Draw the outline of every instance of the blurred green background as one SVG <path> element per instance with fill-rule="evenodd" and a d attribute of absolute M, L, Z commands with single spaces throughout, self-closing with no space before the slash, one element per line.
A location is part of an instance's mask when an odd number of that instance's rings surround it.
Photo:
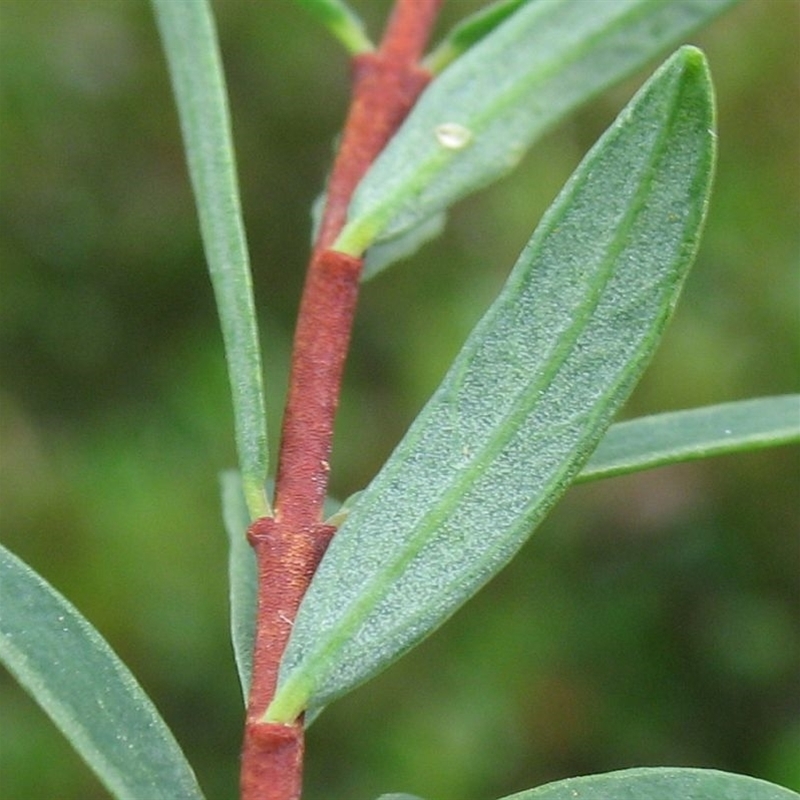
<path fill-rule="evenodd" d="M 148 3 L 129 0 L 0 0 L 2 201 L 0 205 L 0 537 L 74 602 L 108 638 L 161 708 L 211 798 L 234 798 L 243 710 L 227 634 L 226 551 L 217 496 L 217 472 L 235 463 L 226 375 L 166 73 Z M 797 448 L 787 448 L 648 472 L 572 490 L 511 566 L 440 631 L 386 673 L 327 710 L 308 734 L 307 799 L 372 800 L 383 791 L 410 791 L 432 800 L 488 800 L 564 776 L 644 764 L 698 765 L 751 773 L 800 789 L 800 558 Z M 797 390 L 800 208 L 800 4 L 794 0 L 747 0 L 691 40 L 707 50 L 718 92 L 720 152 L 716 190 L 702 252 L 663 347 L 625 412 L 631 415 Z M 572 116 L 538 144 L 514 176 L 456 209 L 444 237 L 364 288 L 337 431 L 332 490 L 341 498 L 365 485 L 436 385 L 469 330 L 495 293 L 539 217 L 577 162 L 653 67 Z M 272 435 L 277 434 L 291 333 L 308 248 L 310 204 L 320 189 L 347 102 L 347 59 L 332 40 L 288 0 L 216 0 L 266 361 Z M 4 672 L 0 676 L 0 798 L 90 800 L 108 796 L 39 709 Z M 357 2 L 376 36 L 389 2 Z M 479 3 L 449 0 L 441 29 Z"/>

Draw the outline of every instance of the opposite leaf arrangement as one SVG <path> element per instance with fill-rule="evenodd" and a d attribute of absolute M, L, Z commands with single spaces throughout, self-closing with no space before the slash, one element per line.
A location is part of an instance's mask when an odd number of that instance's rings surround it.
<path fill-rule="evenodd" d="M 324 198 L 318 203 L 315 244 L 298 323 L 273 503 L 266 493 L 269 464 L 261 363 L 220 56 L 207 0 L 152 0 L 172 79 L 223 333 L 234 405 L 239 471 L 222 475 L 224 522 L 229 535 L 232 638 L 247 710 L 241 789 L 244 800 L 300 798 L 304 727 L 328 704 L 371 677 L 425 638 L 504 566 L 571 484 L 685 460 L 799 441 L 800 397 L 785 395 L 612 423 L 655 351 L 696 253 L 708 203 L 715 161 L 714 96 L 703 53 L 684 45 L 658 69 L 583 160 L 530 238 L 500 294 L 469 337 L 435 393 L 371 484 L 324 520 L 332 425 L 360 280 L 376 273 L 441 231 L 446 210 L 459 199 L 509 171 L 536 138 L 574 107 L 628 74 L 730 5 L 733 0 L 605 0 L 500 0 L 459 24 L 425 60 L 421 58 L 439 0 L 398 0 L 381 45 L 374 49 L 355 14 L 335 0 L 302 1 L 345 44 L 354 58 L 354 101 Z M 155 708 L 97 632 L 68 602 L 18 559 L 3 549 L 0 559 L 0 658 L 56 722 L 115 798 L 202 798 L 194 774 Z M 710 770 L 653 767 L 571 779 L 512 795 L 516 800 L 629 797 L 776 800 L 799 795 L 764 781 Z"/>

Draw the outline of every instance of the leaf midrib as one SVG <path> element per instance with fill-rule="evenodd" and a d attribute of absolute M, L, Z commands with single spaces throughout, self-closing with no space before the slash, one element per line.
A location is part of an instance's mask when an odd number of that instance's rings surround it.
<path fill-rule="evenodd" d="M 488 463 L 492 463 L 515 434 L 515 422 L 533 413 L 536 406 L 527 404 L 529 398 L 548 386 L 574 350 L 574 346 L 603 297 L 603 290 L 614 274 L 618 256 L 625 248 L 626 237 L 644 206 L 642 198 L 649 194 L 655 174 L 654 166 L 663 155 L 663 143 L 672 127 L 674 109 L 654 142 L 650 157 L 640 169 L 644 177 L 634 195 L 636 199 L 622 218 L 601 262 L 606 265 L 598 269 L 576 317 L 559 340 L 548 363 L 549 367 L 539 378 L 520 391 L 503 419 L 495 428 L 502 428 L 505 433 L 489 438 L 470 460 L 470 465 L 463 469 L 459 477 L 419 521 L 417 531 L 408 542 L 399 558 L 374 576 L 359 592 L 358 599 L 350 606 L 349 623 L 337 625 L 338 635 L 331 637 L 308 658 L 318 658 L 322 663 L 366 619 L 387 585 L 393 584 L 428 541 L 432 532 L 448 518 L 469 485 Z M 568 207 L 562 213 L 551 217 L 531 256 L 531 263 L 542 245 L 568 212 Z M 557 484 L 572 464 L 568 459 L 546 484 L 546 489 Z M 588 181 L 588 175 L 572 192 L 577 192 Z M 618 380 L 603 397 L 612 394 L 619 384 Z M 466 361 L 475 356 L 474 350 Z"/>

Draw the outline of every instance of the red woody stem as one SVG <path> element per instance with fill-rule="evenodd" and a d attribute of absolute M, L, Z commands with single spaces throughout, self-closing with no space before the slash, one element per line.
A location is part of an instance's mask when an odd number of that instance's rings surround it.
<path fill-rule="evenodd" d="M 327 488 L 334 420 L 357 301 L 362 260 L 329 249 L 346 221 L 347 208 L 356 186 L 411 109 L 431 76 L 418 65 L 442 0 L 397 0 L 378 51 L 353 58 L 353 95 L 340 146 L 327 189 L 326 207 L 304 286 L 296 328 L 277 473 L 274 518 L 257 519 L 247 532 L 259 565 L 258 614 L 253 666 L 242 757 L 241 800 L 300 800 L 304 748 L 302 719 L 290 725 L 263 722 L 263 716 L 275 692 L 278 668 L 299 604 L 335 529 L 322 523 L 322 510 Z"/>

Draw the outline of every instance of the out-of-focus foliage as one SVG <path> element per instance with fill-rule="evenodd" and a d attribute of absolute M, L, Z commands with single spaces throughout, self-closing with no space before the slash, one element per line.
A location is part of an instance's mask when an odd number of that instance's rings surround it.
<path fill-rule="evenodd" d="M 110 0 L 3 0 L 0 71 L 2 185 L 0 232 L 0 538 L 73 601 L 111 641 L 167 717 L 210 797 L 234 796 L 243 706 L 228 638 L 225 540 L 216 490 L 218 470 L 236 463 L 225 367 L 166 72 L 148 5 Z M 326 711 L 309 731 L 307 797 L 371 797 L 399 789 L 439 800 L 496 797 L 564 776 L 644 764 L 693 764 L 754 774 L 798 788 L 800 622 L 798 618 L 797 451 L 788 448 L 655 471 L 573 490 L 518 559 L 438 634 L 384 675 Z M 718 91 L 720 150 L 715 193 L 701 254 L 664 345 L 628 408 L 636 414 L 796 390 L 800 161 L 797 112 L 798 4 L 795 0 L 747 0 L 691 40 L 706 49 Z M 365 485 L 444 373 L 466 334 L 495 293 L 537 220 L 571 170 L 650 70 L 574 116 L 535 148 L 514 176 L 454 211 L 444 237 L 364 288 L 337 436 L 332 487 L 342 498 Z M 244 205 L 269 375 L 282 377 L 307 252 L 310 203 L 319 192 L 347 100 L 347 65 L 339 46 L 291 3 L 215 2 L 230 92 Z M 0 675 L 0 782 L 4 797 L 102 798 L 105 793 L 40 711 L 6 675 Z M 374 35 L 388 3 L 360 2 Z M 477 2 L 447 3 L 442 31 Z M 268 399 L 274 435 L 283 396 L 274 386 Z"/>

